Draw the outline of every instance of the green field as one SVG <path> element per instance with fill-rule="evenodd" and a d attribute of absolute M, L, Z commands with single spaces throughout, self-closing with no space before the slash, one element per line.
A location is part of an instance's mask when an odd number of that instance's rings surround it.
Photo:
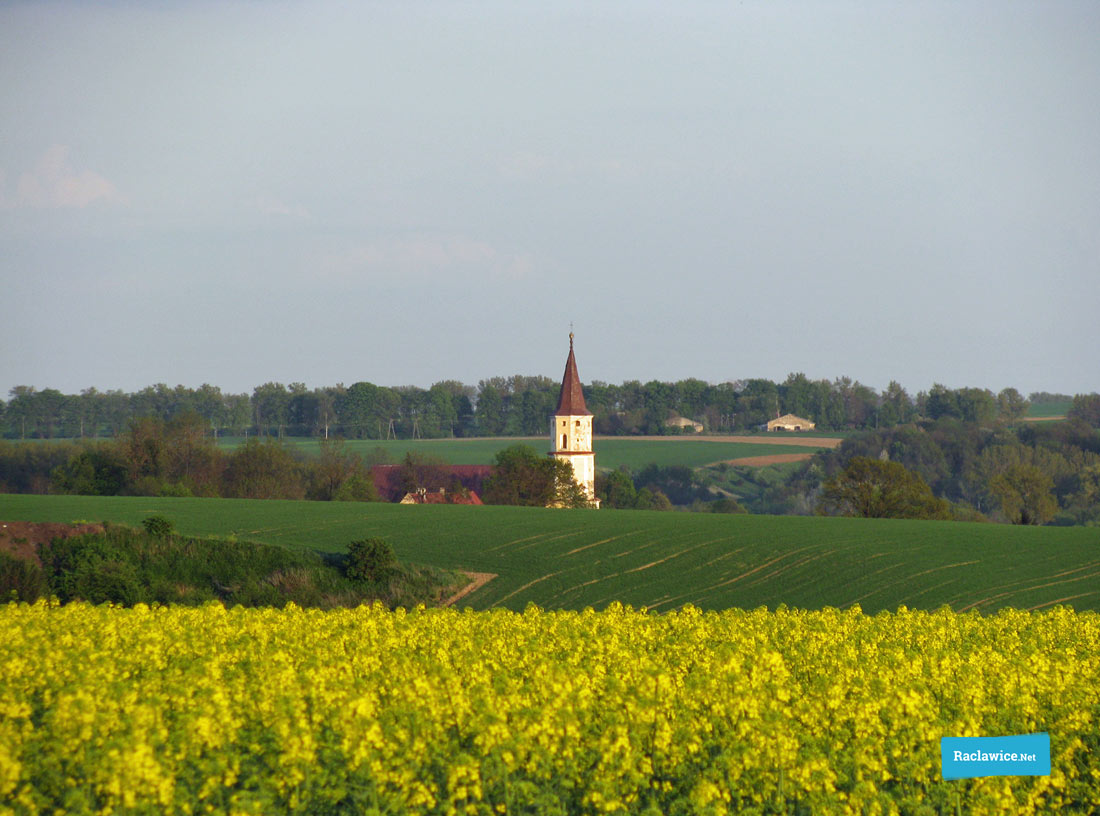
<path fill-rule="evenodd" d="M 1072 402 L 1065 402 L 1041 403 L 1032 403 L 1029 407 L 1026 416 L 1032 418 L 1042 418 L 1061 417 L 1065 415 L 1072 405 Z"/>
<path fill-rule="evenodd" d="M 759 444 L 713 441 L 704 437 L 670 437 L 658 439 L 634 439 L 627 437 L 597 437 L 594 444 L 597 467 L 602 470 L 613 470 L 625 465 L 635 471 L 650 463 L 696 467 L 721 461 L 752 456 L 817 452 L 820 448 L 763 442 Z M 498 451 L 515 444 L 526 444 L 542 452 L 550 447 L 549 439 L 544 437 L 502 438 L 488 438 L 408 440 L 350 440 L 345 444 L 365 457 L 378 449 L 384 450 L 393 463 L 400 462 L 408 452 L 439 458 L 450 464 L 484 465 L 492 464 Z M 285 443 L 309 456 L 316 456 L 321 442 L 316 438 L 286 438 Z M 220 444 L 227 449 L 233 449 L 244 440 L 236 436 L 220 439 Z"/>
<path fill-rule="evenodd" d="M 781 603 L 800 608 L 845 607 L 858 603 L 867 613 L 896 607 L 994 610 L 1001 607 L 1040 608 L 1058 603 L 1100 611 L 1100 532 L 1092 528 L 1041 528 L 942 522 L 611 511 L 568 511 L 502 507 L 424 506 L 276 501 L 5 495 L 0 496 L 0 519 L 40 521 L 106 520 L 135 525 L 149 514 L 164 514 L 185 534 L 228 535 L 331 552 L 342 551 L 350 540 L 377 535 L 390 540 L 401 560 L 446 568 L 495 573 L 499 576 L 462 601 L 477 609 L 498 605 L 521 610 L 529 601 L 548 608 L 601 607 L 614 600 L 664 611 L 689 603 L 705 608 L 776 606 Z"/>

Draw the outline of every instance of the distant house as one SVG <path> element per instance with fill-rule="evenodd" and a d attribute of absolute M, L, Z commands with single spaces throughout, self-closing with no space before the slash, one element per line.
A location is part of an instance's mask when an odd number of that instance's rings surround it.
<path fill-rule="evenodd" d="M 448 494 L 445 488 L 430 491 L 425 488 L 420 488 L 416 491 L 406 493 L 399 503 L 404 504 L 448 504 L 479 505 L 483 504 L 476 492 L 465 490 L 461 492 L 453 492 Z"/>
<path fill-rule="evenodd" d="M 674 427 L 683 430 L 691 430 L 697 433 L 703 432 L 704 428 L 703 424 L 686 418 L 681 416 L 677 416 L 667 419 L 664 423 L 666 427 Z"/>
<path fill-rule="evenodd" d="M 768 432 L 775 431 L 805 431 L 814 429 L 815 425 L 812 421 L 792 414 L 787 414 L 768 422 L 766 427 Z"/>
<path fill-rule="evenodd" d="M 494 469 L 492 465 L 442 465 L 432 467 L 435 484 L 419 484 L 412 487 L 438 492 L 440 486 L 449 485 L 451 494 L 457 493 L 455 483 L 465 490 L 477 494 L 483 491 L 483 483 L 492 473 Z M 402 465 L 377 465 L 370 468 L 378 497 L 383 501 L 396 502 L 401 501 L 410 491 L 408 470 Z"/>

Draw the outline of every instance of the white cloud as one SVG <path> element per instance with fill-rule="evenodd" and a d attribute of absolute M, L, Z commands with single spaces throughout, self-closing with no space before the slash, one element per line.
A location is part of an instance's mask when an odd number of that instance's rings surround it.
<path fill-rule="evenodd" d="M 123 203 L 124 199 L 113 183 L 99 174 L 89 170 L 78 171 L 69 163 L 69 147 L 61 145 L 54 145 L 45 151 L 32 169 L 21 174 L 15 188 L 14 198 L 9 200 L 6 195 L 0 198 L 6 207 L 24 207 L 38 209 L 69 208 L 82 208 L 98 201 L 110 203 Z M 0 175 L 0 191 L 5 190 L 4 177 Z"/>

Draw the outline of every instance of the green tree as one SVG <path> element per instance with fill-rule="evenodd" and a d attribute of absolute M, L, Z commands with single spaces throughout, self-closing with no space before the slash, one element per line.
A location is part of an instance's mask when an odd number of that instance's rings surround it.
<path fill-rule="evenodd" d="M 1009 387 L 1002 390 L 997 397 L 999 419 L 1008 422 L 1014 422 L 1023 418 L 1026 414 L 1030 404 L 1015 388 Z"/>
<path fill-rule="evenodd" d="M 225 428 L 237 434 L 246 433 L 251 420 L 251 403 L 248 394 L 228 394 L 223 397 L 225 408 Z"/>
<path fill-rule="evenodd" d="M 886 427 L 904 424 L 911 422 L 915 414 L 915 408 L 906 390 L 896 381 L 891 381 L 886 391 L 882 393 L 879 411 L 879 422 L 881 426 Z"/>
<path fill-rule="evenodd" d="M 601 507 L 611 509 L 635 509 L 637 502 L 637 492 L 633 480 L 628 473 L 621 470 L 615 470 L 605 476 L 597 475 L 597 493 L 601 499 Z"/>
<path fill-rule="evenodd" d="M 995 476 L 989 484 L 990 492 L 999 500 L 1002 512 L 1011 523 L 1024 525 L 1041 524 L 1051 520 L 1058 508 L 1057 502 L 1052 494 L 1053 479 L 1035 465 L 1015 464 Z"/>
<path fill-rule="evenodd" d="M 784 383 L 779 386 L 782 408 L 784 412 L 812 419 L 812 401 L 813 391 L 810 381 L 803 372 L 795 373 L 791 372 Z"/>
<path fill-rule="evenodd" d="M 746 514 L 748 511 L 735 499 L 728 497 L 723 497 L 714 501 L 701 503 L 701 509 L 705 512 L 728 514 Z"/>
<path fill-rule="evenodd" d="M 486 504 L 496 504 L 545 507 L 550 506 L 577 507 L 588 506 L 588 499 L 580 485 L 575 482 L 571 465 L 563 459 L 541 455 L 528 445 L 516 444 L 499 451 L 496 457 L 494 472 L 486 481 L 482 497 Z"/>
<path fill-rule="evenodd" d="M 961 388 L 956 392 L 961 419 L 965 422 L 987 425 L 993 422 L 998 412 L 998 403 L 992 392 L 987 389 L 971 388 Z"/>
<path fill-rule="evenodd" d="M 1093 428 L 1100 428 L 1100 394 L 1093 393 L 1091 394 L 1081 394 L 1074 396 L 1071 407 L 1067 412 L 1067 419 L 1076 419 L 1084 422 Z"/>
<path fill-rule="evenodd" d="M 844 470 L 825 482 L 818 508 L 819 514 L 880 518 L 947 519 L 951 517 L 949 503 L 935 497 L 927 483 L 916 474 L 899 463 L 857 456 L 850 460 Z"/>
<path fill-rule="evenodd" d="M 636 509 L 643 510 L 652 510 L 667 511 L 672 509 L 673 505 L 667 496 L 658 489 L 651 489 L 647 487 L 642 487 L 637 492 Z"/>
<path fill-rule="evenodd" d="M 498 386 L 493 381 L 482 381 L 479 386 L 476 408 L 476 422 L 480 433 L 487 436 L 497 435 L 503 432 L 505 423 L 504 412 L 504 396 Z"/>
<path fill-rule="evenodd" d="M 295 499 L 303 498 L 305 491 L 300 465 L 292 453 L 280 443 L 272 439 L 261 441 L 253 436 L 230 455 L 226 471 L 224 496 L 232 498 L 270 499 L 274 498 Z"/>
<path fill-rule="evenodd" d="M 958 396 L 956 392 L 939 383 L 935 383 L 927 394 L 921 394 L 918 398 L 922 413 L 929 418 L 935 420 L 945 417 L 951 417 L 960 418 L 962 414 L 958 400 Z"/>
<path fill-rule="evenodd" d="M 710 498 L 710 494 L 704 485 L 700 483 L 697 472 L 690 467 L 679 465 L 662 466 L 652 462 L 640 470 L 635 479 L 636 485 L 660 493 L 675 505 L 689 505 L 696 501 Z"/>
<path fill-rule="evenodd" d="M 122 456 L 120 446 L 116 443 L 99 443 L 86 446 L 64 464 L 51 471 L 50 486 L 51 492 L 81 495 L 95 495 L 106 496 L 121 495 L 129 492 L 128 470 Z"/>
<path fill-rule="evenodd" d="M 310 487 L 307 498 L 328 501 L 376 501 L 377 496 L 370 473 L 359 454 L 349 449 L 343 439 L 323 439 L 320 443 L 320 453 L 318 459 L 310 465 Z"/>
<path fill-rule="evenodd" d="M 269 382 L 255 388 L 252 397 L 252 405 L 257 434 L 266 435 L 273 426 L 276 430 L 277 436 L 281 438 L 288 422 L 290 405 L 292 395 L 282 383 Z"/>
<path fill-rule="evenodd" d="M 391 545 L 382 538 L 374 537 L 355 541 L 349 543 L 346 574 L 349 579 L 358 581 L 379 582 L 396 563 L 396 557 Z"/>

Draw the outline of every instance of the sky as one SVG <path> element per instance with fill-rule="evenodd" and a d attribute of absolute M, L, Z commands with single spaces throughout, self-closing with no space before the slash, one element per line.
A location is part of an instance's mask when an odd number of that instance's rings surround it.
<path fill-rule="evenodd" d="M 827 380 L 846 376 L 882 390 L 894 379 L 914 394 L 933 385 L 1085 394 L 1100 390 L 1100 6 L 1089 2 L 473 2 L 6 2 L 0 6 L 0 400 L 15 386 L 135 391 L 158 382 L 244 393 L 263 383 L 418 385 L 522 374 L 561 377 L 572 327 L 582 381 L 785 379 L 792 371 Z"/>

